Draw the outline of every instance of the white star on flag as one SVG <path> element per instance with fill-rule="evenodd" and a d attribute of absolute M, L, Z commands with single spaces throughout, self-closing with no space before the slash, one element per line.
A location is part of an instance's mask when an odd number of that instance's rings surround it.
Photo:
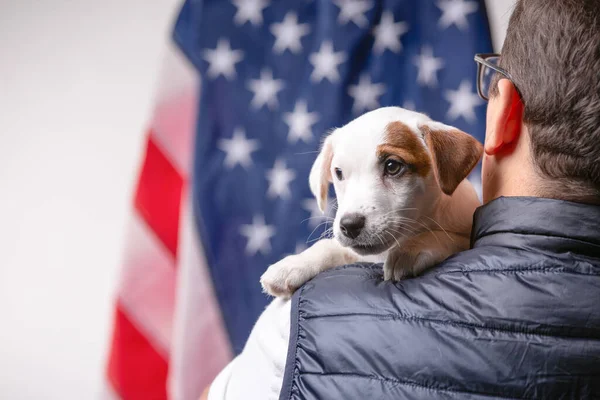
<path fill-rule="evenodd" d="M 395 53 L 399 53 L 402 49 L 402 44 L 399 38 L 409 30 L 407 23 L 401 21 L 395 23 L 393 13 L 389 11 L 385 11 L 382 15 L 380 23 L 374 30 L 375 35 L 374 52 L 377 54 L 382 54 L 387 49 L 388 49 Z"/>
<path fill-rule="evenodd" d="M 295 179 L 296 175 L 292 169 L 287 169 L 284 161 L 279 159 L 276 160 L 273 168 L 267 171 L 266 176 L 269 183 L 269 187 L 267 193 L 269 197 L 273 198 L 277 197 L 282 198 L 289 198 L 291 194 L 289 184 Z"/>
<path fill-rule="evenodd" d="M 462 116 L 467 122 L 472 123 L 476 121 L 476 116 L 474 108 L 482 104 L 482 101 L 477 94 L 472 91 L 472 84 L 467 80 L 463 80 L 457 91 L 447 90 L 444 96 L 451 104 L 448 114 L 448 118 L 455 120 Z"/>
<path fill-rule="evenodd" d="M 298 53 L 302 51 L 301 38 L 310 33 L 310 24 L 298 24 L 297 14 L 293 12 L 288 12 L 281 23 L 275 23 L 271 25 L 270 30 L 276 39 L 273 48 L 274 52 L 281 54 L 288 48 L 293 53 Z"/>
<path fill-rule="evenodd" d="M 291 143 L 297 143 L 299 139 L 306 143 L 308 143 L 313 140 L 312 127 L 319 119 L 318 112 L 307 112 L 307 103 L 302 100 L 298 100 L 295 105 L 294 111 L 290 113 L 284 113 L 283 118 L 284 122 L 289 126 L 288 141 Z"/>
<path fill-rule="evenodd" d="M 468 27 L 467 15 L 476 12 L 478 8 L 478 4 L 474 1 L 456 0 L 441 0 L 435 5 L 442 10 L 442 15 L 439 21 L 439 25 L 443 30 L 454 24 L 461 30 L 465 31 Z"/>
<path fill-rule="evenodd" d="M 410 100 L 406 100 L 401 107 L 408 110 L 414 111 L 416 110 L 416 106 L 414 102 Z"/>
<path fill-rule="evenodd" d="M 319 52 L 313 53 L 309 56 L 309 60 L 314 67 L 314 69 L 311 75 L 311 81 L 318 82 L 325 78 L 334 83 L 341 78 L 337 69 L 338 65 L 344 62 L 347 58 L 343 51 L 335 53 L 333 49 L 333 45 L 331 41 L 323 41 L 320 47 Z"/>
<path fill-rule="evenodd" d="M 249 21 L 250 21 L 252 25 L 258 26 L 262 25 L 263 21 L 262 13 L 263 9 L 268 6 L 268 1 L 262 0 L 231 0 L 237 9 L 236 13 L 234 17 L 234 21 L 236 25 L 242 25 Z"/>
<path fill-rule="evenodd" d="M 379 107 L 378 97 L 386 92 L 385 85 L 383 84 L 376 84 L 372 83 L 370 77 L 364 72 L 360 77 L 359 81 L 357 85 L 349 85 L 348 92 L 350 96 L 354 99 L 352 110 L 355 114 L 361 113 L 361 112 L 374 109 Z"/>
<path fill-rule="evenodd" d="M 335 0 L 334 2 L 336 6 L 340 8 L 340 12 L 338 18 L 338 22 L 343 25 L 351 21 L 361 28 L 368 26 L 368 19 L 364 14 L 373 7 L 372 1 L 366 0 Z"/>
<path fill-rule="evenodd" d="M 260 251 L 263 255 L 268 255 L 271 250 L 270 238 L 274 236 L 276 231 L 274 226 L 265 224 L 264 215 L 253 216 L 253 220 L 252 224 L 246 225 L 242 225 L 240 228 L 240 234 L 247 238 L 246 251 L 247 255 L 254 255 Z"/>
<path fill-rule="evenodd" d="M 437 84 L 437 71 L 443 68 L 444 64 L 443 60 L 440 58 L 435 58 L 433 55 L 433 49 L 429 46 L 424 46 L 420 55 L 416 57 L 414 61 L 418 68 L 419 69 L 417 78 L 417 82 L 422 85 L 428 86 L 434 88 Z"/>
<path fill-rule="evenodd" d="M 250 80 L 248 84 L 249 89 L 255 94 L 251 102 L 251 106 L 256 109 L 261 109 L 266 103 L 270 109 L 273 110 L 278 106 L 277 93 L 282 90 L 285 85 L 283 80 L 277 80 L 273 79 L 273 75 L 271 70 L 265 67 L 261 72 L 260 79 Z"/>
<path fill-rule="evenodd" d="M 226 156 L 224 162 L 225 166 L 231 169 L 240 164 L 243 168 L 247 168 L 252 165 L 251 153 L 257 150 L 260 146 L 258 140 L 252 139 L 247 139 L 244 130 L 241 128 L 236 128 L 231 139 L 222 139 L 218 141 L 218 148 L 225 152 Z"/>
<path fill-rule="evenodd" d="M 212 79 L 216 78 L 220 75 L 223 75 L 226 79 L 231 80 L 235 78 L 236 76 L 235 64 L 243 60 L 244 56 L 242 50 L 232 50 L 228 39 L 222 38 L 218 40 L 217 47 L 214 49 L 208 49 L 204 50 L 204 59 L 209 62 L 209 67 L 207 72 L 207 76 Z"/>

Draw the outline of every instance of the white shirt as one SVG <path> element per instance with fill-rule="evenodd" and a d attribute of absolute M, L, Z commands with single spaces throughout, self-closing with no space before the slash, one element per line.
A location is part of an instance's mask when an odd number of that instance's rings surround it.
<path fill-rule="evenodd" d="M 257 321 L 242 352 L 227 365 L 214 380 L 209 389 L 208 400 L 223 400 L 254 399 L 277 400 L 281 391 L 290 335 L 291 304 L 290 300 L 275 299 L 263 312 Z"/>

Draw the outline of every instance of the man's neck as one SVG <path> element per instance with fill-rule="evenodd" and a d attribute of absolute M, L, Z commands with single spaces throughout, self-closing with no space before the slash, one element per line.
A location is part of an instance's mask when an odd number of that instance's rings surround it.
<path fill-rule="evenodd" d="M 501 197 L 539 197 L 541 192 L 540 187 L 541 178 L 533 171 L 533 166 L 527 162 L 519 162 L 509 166 L 495 170 L 493 176 L 489 176 L 482 178 L 488 180 L 488 182 L 492 182 L 489 186 L 485 198 L 486 203 L 494 199 Z"/>
<path fill-rule="evenodd" d="M 533 171 L 522 171 L 517 175 L 509 175 L 509 178 L 501 182 L 493 196 L 488 199 L 487 202 L 500 197 L 535 197 L 548 198 L 589 204 L 600 205 L 600 197 L 593 193 L 585 194 L 580 183 L 572 183 L 548 180 L 541 177 Z"/>

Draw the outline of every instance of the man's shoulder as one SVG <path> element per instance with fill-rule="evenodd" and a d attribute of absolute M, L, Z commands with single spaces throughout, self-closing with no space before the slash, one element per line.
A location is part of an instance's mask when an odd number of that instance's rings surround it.
<path fill-rule="evenodd" d="M 396 282 L 384 281 L 382 264 L 357 264 L 338 267 L 320 274 L 300 288 L 296 295 L 300 299 L 302 314 L 308 318 L 360 314 L 399 319 L 408 318 L 416 320 L 422 319 L 477 326 L 492 326 L 507 330 L 538 332 L 542 334 L 562 334 L 571 328 L 577 329 L 589 325 L 590 311 L 593 315 L 594 323 L 593 334 L 600 334 L 600 312 L 588 302 L 588 298 L 596 298 L 600 290 L 600 276 L 594 267 L 585 262 L 574 259 L 568 263 L 556 257 L 534 257 L 529 253 L 508 248 L 476 248 L 456 254 L 419 276 Z M 584 305 L 580 310 L 574 311 L 572 307 L 573 302 Z M 559 293 L 549 288 L 561 288 Z"/>
<path fill-rule="evenodd" d="M 423 310 L 432 310 L 431 304 L 424 303 L 420 298 L 424 297 L 430 300 L 445 296 L 447 291 L 456 293 L 456 281 L 462 279 L 466 273 L 483 268 L 476 263 L 477 253 L 469 251 L 456 255 L 421 275 L 413 278 L 409 278 L 396 282 L 384 280 L 382 264 L 363 263 L 341 266 L 321 273 L 301 287 L 296 294 L 301 300 L 306 315 L 313 313 L 317 315 L 370 312 L 375 312 L 381 314 L 388 312 L 398 312 L 400 308 L 411 308 L 410 313 L 418 311 L 412 306 L 420 305 Z"/>
<path fill-rule="evenodd" d="M 542 258 L 508 248 L 475 248 L 455 255 L 419 276 L 396 282 L 384 281 L 382 264 L 357 264 L 344 266 L 323 272 L 300 288 L 297 294 L 301 299 L 304 315 L 316 316 L 338 315 L 359 313 L 394 316 L 407 316 L 482 323 L 504 320 L 506 314 L 522 319 L 522 326 L 528 325 L 530 319 L 537 321 L 552 320 L 560 325 L 573 323 L 576 316 L 564 301 L 564 297 L 548 291 L 547 287 L 561 287 L 562 293 L 572 293 L 575 299 L 598 293 L 599 279 L 589 279 L 588 268 L 584 263 L 571 263 L 567 266 L 554 257 Z M 523 316 L 524 307 L 540 308 L 535 312 Z M 547 304 L 555 304 L 552 315 L 544 313 Z"/>

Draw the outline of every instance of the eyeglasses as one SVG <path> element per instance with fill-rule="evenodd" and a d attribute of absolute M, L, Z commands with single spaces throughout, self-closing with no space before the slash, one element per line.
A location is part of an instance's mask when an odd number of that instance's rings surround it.
<path fill-rule="evenodd" d="M 496 85 L 499 79 L 498 74 L 499 74 L 508 79 L 515 84 L 510 74 L 504 69 L 499 66 L 500 54 L 476 54 L 474 58 L 478 65 L 477 86 L 479 96 L 484 100 L 488 101 L 490 97 L 490 91 L 493 85 Z M 515 87 L 521 98 L 519 90 Z"/>

